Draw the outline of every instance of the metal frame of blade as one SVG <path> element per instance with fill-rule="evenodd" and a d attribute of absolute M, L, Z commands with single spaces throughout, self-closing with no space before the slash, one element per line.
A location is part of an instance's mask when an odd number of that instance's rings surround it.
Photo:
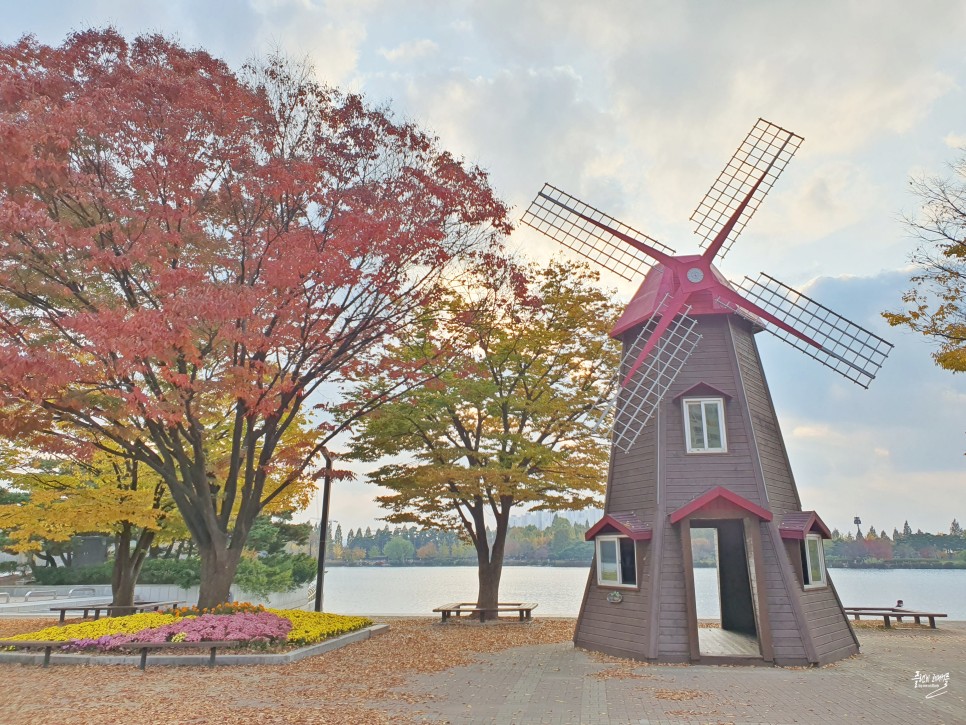
<path fill-rule="evenodd" d="M 719 260 L 724 257 L 803 141 L 802 137 L 760 117 L 689 218 L 696 222 L 695 233 L 702 237 L 701 249 L 706 248 L 726 223 L 764 173 L 764 179 L 739 217 L 727 240 L 718 253 Z"/>
<path fill-rule="evenodd" d="M 892 344 L 868 330 L 839 315 L 820 303 L 762 272 L 757 280 L 746 277 L 737 286 L 750 300 L 785 323 L 791 325 L 821 345 L 819 349 L 779 328 L 765 323 L 765 329 L 787 343 L 864 388 L 870 384 L 893 348 Z"/>
<path fill-rule="evenodd" d="M 660 403 L 695 349 L 702 336 L 696 332 L 697 320 L 689 315 L 691 307 L 687 305 L 670 325 L 628 384 L 620 390 L 613 422 L 612 445 L 626 452 L 632 446 L 655 413 Z M 659 319 L 655 316 L 641 330 L 634 341 L 627 349 L 623 358 L 622 367 L 637 359 Z M 668 301 L 666 296 L 661 306 Z"/>
<path fill-rule="evenodd" d="M 640 280 L 653 265 L 653 260 L 625 242 L 617 240 L 605 231 L 583 219 L 581 215 L 597 220 L 619 232 L 672 255 L 674 250 L 559 189 L 546 183 L 521 218 L 522 222 L 609 271 L 628 281 Z"/>

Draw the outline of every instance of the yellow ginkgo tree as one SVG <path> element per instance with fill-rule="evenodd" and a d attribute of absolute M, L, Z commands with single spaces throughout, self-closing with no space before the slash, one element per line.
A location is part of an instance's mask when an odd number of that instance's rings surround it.
<path fill-rule="evenodd" d="M 115 550 L 112 574 L 112 589 L 114 604 L 133 605 L 135 584 L 152 543 L 173 508 L 161 478 L 136 461 L 115 457 L 93 448 L 89 458 L 31 451 L 7 444 L 2 451 L 6 486 L 27 496 L 25 500 L 0 506 L 0 526 L 7 538 L 7 548 L 18 553 L 38 554 L 50 545 L 68 543 L 74 535 L 88 533 L 110 534 L 114 537 Z"/>

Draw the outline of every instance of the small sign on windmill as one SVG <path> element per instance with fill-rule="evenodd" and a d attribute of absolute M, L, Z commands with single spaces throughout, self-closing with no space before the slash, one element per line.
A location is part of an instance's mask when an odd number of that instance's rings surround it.
<path fill-rule="evenodd" d="M 620 391 L 614 403 L 612 449 L 604 516 L 586 535 L 596 542 L 596 554 L 576 628 L 575 643 L 586 648 L 641 659 L 663 661 L 765 661 L 783 664 L 825 663 L 858 652 L 858 645 L 825 568 L 822 542 L 829 530 L 814 511 L 803 512 L 753 336 L 764 329 L 864 388 L 872 381 L 892 348 L 888 342 L 766 274 L 732 284 L 716 268 L 801 144 L 802 137 L 760 118 L 692 214 L 704 252 L 680 256 L 667 246 L 547 183 L 523 216 L 523 222 L 626 280 L 644 279 L 611 333 L 623 342 Z M 691 551 L 691 528 L 715 529 L 721 620 L 719 629 L 698 628 Z"/>

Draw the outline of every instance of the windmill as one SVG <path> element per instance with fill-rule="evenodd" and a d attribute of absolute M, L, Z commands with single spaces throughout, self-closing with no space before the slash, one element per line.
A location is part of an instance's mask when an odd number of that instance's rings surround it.
<path fill-rule="evenodd" d="M 686 256 L 549 184 L 543 186 L 521 221 L 624 279 L 644 279 L 611 333 L 623 342 L 620 391 L 614 403 L 612 449 L 604 517 L 586 533 L 597 549 L 574 638 L 577 645 L 622 656 L 661 661 L 765 661 L 787 664 L 825 663 L 857 652 L 859 647 L 825 568 L 821 540 L 830 533 L 815 511 L 803 512 L 753 336 L 763 329 L 862 387 L 868 387 L 893 347 L 888 342 L 766 274 L 731 284 L 713 264 L 725 256 L 801 144 L 801 136 L 759 118 L 691 216 L 703 252 Z M 718 630 L 698 628 L 691 551 L 691 528 L 715 530 L 721 624 Z"/>

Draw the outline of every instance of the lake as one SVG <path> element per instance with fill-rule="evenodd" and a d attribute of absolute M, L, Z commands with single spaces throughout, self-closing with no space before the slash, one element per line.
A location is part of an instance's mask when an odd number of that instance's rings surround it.
<path fill-rule="evenodd" d="M 471 567 L 332 567 L 325 576 L 324 595 L 324 611 L 351 614 L 390 615 L 429 615 L 434 607 L 453 601 L 476 601 L 476 569 Z M 897 599 L 903 599 L 907 608 L 948 613 L 950 620 L 966 620 L 966 570 L 894 570 L 830 569 L 829 573 L 845 606 L 894 606 Z M 537 615 L 577 617 L 589 569 L 524 566 L 512 566 L 504 568 L 501 586 L 501 601 L 534 601 L 539 603 Z M 718 618 L 715 571 L 712 567 L 695 569 L 696 604 L 699 618 Z"/>

